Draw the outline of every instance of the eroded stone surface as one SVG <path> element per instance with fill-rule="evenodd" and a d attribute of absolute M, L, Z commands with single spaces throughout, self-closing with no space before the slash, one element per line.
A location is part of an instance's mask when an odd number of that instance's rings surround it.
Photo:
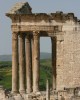
<path fill-rule="evenodd" d="M 29 2 L 18 2 L 20 3 L 16 3 L 13 7 L 8 13 L 11 14 L 27 14 L 31 13 L 31 8 L 28 3 Z"/>

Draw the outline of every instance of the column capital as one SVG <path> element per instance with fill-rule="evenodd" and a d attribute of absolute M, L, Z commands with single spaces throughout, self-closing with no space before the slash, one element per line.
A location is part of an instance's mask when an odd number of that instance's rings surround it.
<path fill-rule="evenodd" d="M 26 38 L 31 38 L 31 35 L 30 34 L 26 34 Z"/>
<path fill-rule="evenodd" d="M 51 37 L 51 39 L 52 41 L 56 41 L 57 37 L 55 36 L 56 37 Z"/>
<path fill-rule="evenodd" d="M 12 31 L 12 34 L 14 34 L 18 35 L 19 32 Z"/>
<path fill-rule="evenodd" d="M 39 31 L 33 31 L 33 38 L 35 39 L 39 39 L 39 34 L 40 36 Z"/>
<path fill-rule="evenodd" d="M 16 32 L 12 32 L 12 39 L 18 39 L 18 33 Z"/>
<path fill-rule="evenodd" d="M 31 35 L 29 34 L 27 34 L 26 37 L 26 43 L 30 43 L 31 39 Z"/>
<path fill-rule="evenodd" d="M 21 37 L 25 37 L 25 34 L 20 32 L 19 34 L 19 38 L 21 35 Z"/>

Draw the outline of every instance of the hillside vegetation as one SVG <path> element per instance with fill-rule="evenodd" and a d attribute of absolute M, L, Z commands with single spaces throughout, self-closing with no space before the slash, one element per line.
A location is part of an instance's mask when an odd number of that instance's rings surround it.
<path fill-rule="evenodd" d="M 12 61 L 12 55 L 0 55 L 0 61 Z M 40 55 L 40 59 L 50 59 L 51 57 L 51 53 L 49 53 L 41 52 Z"/>
<path fill-rule="evenodd" d="M 3 85 L 5 87 L 3 88 L 10 89 L 11 89 L 11 80 L 12 74 L 11 76 L 12 70 L 11 71 L 12 67 L 11 69 L 12 64 L 11 61 L 5 61 L 7 62 L 2 61 L 4 62 L 0 62 L 0 85 Z M 51 76 L 52 72 L 51 67 L 51 60 L 50 59 L 44 60 L 44 59 L 40 61 L 40 90 L 45 90 L 46 86 L 46 80 L 49 79 L 50 81 L 50 86 L 51 84 L 52 79 Z"/>

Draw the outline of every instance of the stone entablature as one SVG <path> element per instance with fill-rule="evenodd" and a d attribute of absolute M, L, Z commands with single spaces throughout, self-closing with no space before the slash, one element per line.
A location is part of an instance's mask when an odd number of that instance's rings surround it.
<path fill-rule="evenodd" d="M 37 25 L 38 26 L 34 25 L 12 25 L 12 32 L 14 30 L 16 32 L 24 32 L 22 31 L 27 32 L 40 31 L 38 32 L 42 31 L 41 32 L 54 33 L 53 35 L 58 32 L 62 32 L 62 26 L 51 26 Z M 41 34 L 42 35 L 43 37 L 43 34 Z M 44 35 L 44 36 L 45 36 L 46 35 Z"/>
<path fill-rule="evenodd" d="M 61 20 L 60 17 L 59 18 L 53 17 L 53 15 L 57 15 L 57 13 L 53 14 L 49 14 L 39 13 L 41 14 L 37 13 L 35 14 L 31 13 L 33 14 L 7 14 L 7 16 L 9 16 L 12 20 L 12 30 L 19 31 L 20 28 L 20 31 L 24 31 L 22 30 L 26 31 L 30 31 L 30 29 L 34 31 L 35 30 L 46 31 L 48 30 L 46 29 L 51 30 L 53 31 L 55 26 L 57 26 L 57 31 L 79 31 L 80 29 L 79 20 L 75 20 L 74 14 L 72 18 L 72 14 L 66 14 L 66 16 L 65 18 L 63 17 L 62 18 Z M 59 13 L 58 13 L 58 16 L 62 15 Z M 65 14 L 63 13 L 62 14 L 64 17 Z"/>

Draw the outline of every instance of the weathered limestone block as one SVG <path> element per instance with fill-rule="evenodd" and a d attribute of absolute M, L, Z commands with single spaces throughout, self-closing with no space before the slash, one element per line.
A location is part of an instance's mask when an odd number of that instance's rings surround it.
<path fill-rule="evenodd" d="M 2 87 L 4 86 L 0 86 L 0 100 L 8 100 L 8 96 L 4 88 Z"/>
<path fill-rule="evenodd" d="M 22 95 L 19 94 L 13 97 L 15 98 L 13 99 L 18 100 L 24 100 L 24 97 L 23 99 Z"/>
<path fill-rule="evenodd" d="M 15 100 L 15 98 L 14 97 L 10 97 L 6 100 Z"/>
<path fill-rule="evenodd" d="M 80 97 L 79 96 L 75 96 L 70 99 L 71 100 L 80 100 Z"/>

